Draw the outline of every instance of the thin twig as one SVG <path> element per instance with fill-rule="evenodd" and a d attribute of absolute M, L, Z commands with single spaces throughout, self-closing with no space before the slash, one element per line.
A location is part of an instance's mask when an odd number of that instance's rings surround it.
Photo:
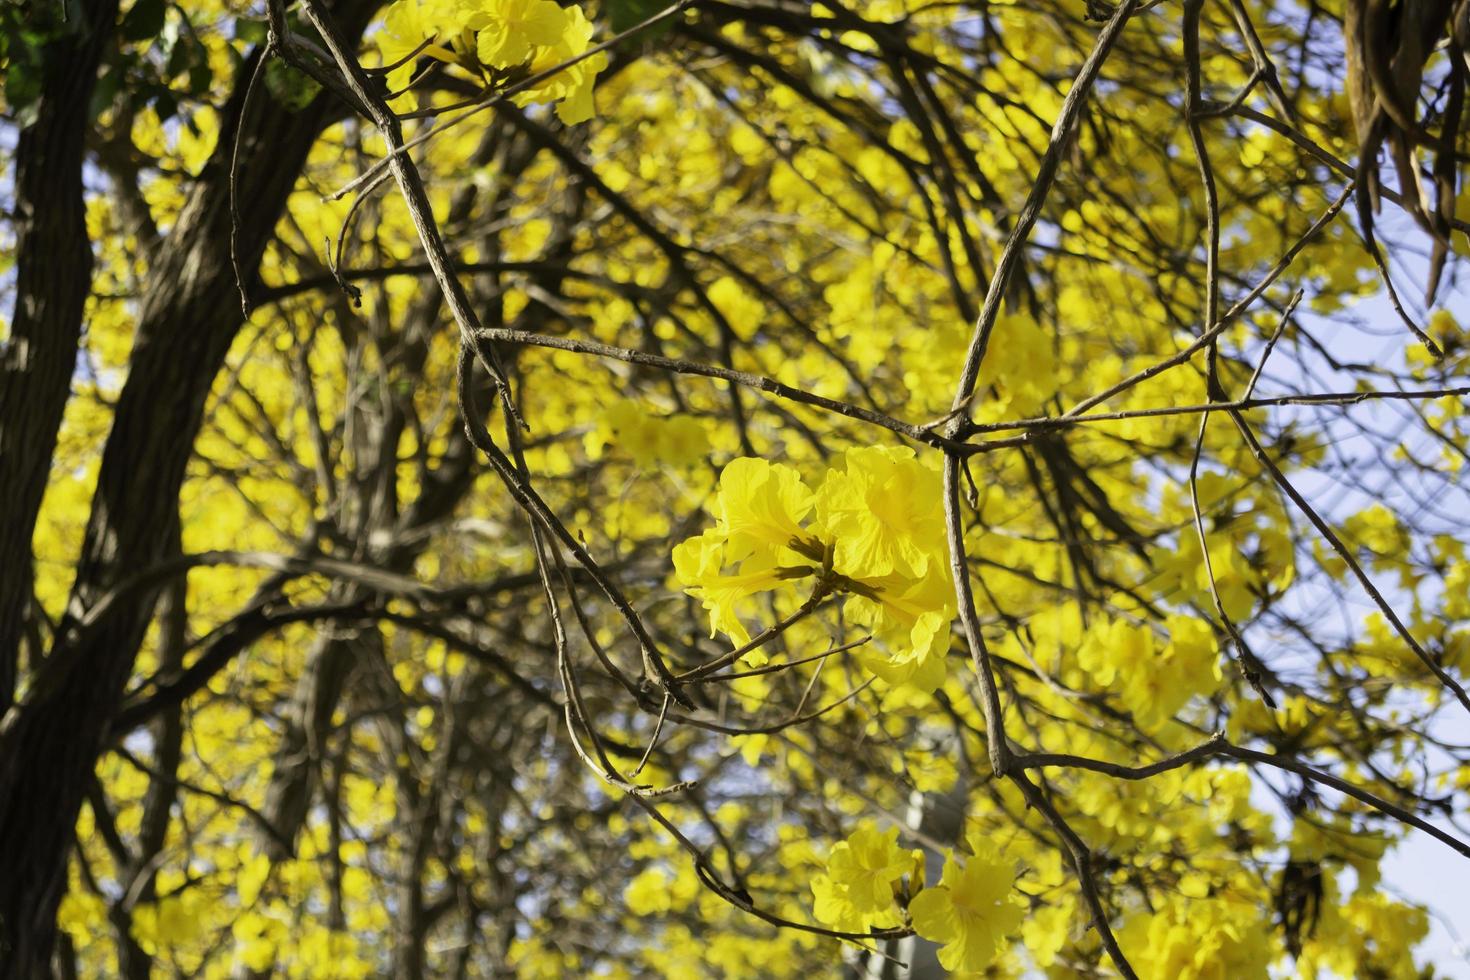
<path fill-rule="evenodd" d="M 916 441 L 953 452 L 967 453 L 968 446 L 938 434 L 926 427 L 902 421 L 882 413 L 846 402 L 821 396 L 763 376 L 684 359 L 672 358 L 576 338 L 552 336 L 511 329 L 491 328 L 481 334 L 488 339 L 508 343 L 529 345 L 603 357 L 680 374 L 716 379 L 772 394 L 784 399 L 819 408 L 850 418 L 874 424 Z"/>

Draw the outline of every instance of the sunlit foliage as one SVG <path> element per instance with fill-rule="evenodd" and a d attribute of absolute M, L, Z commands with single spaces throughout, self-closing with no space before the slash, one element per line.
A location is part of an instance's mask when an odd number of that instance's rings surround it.
<path fill-rule="evenodd" d="M 82 124 L 86 308 L 38 510 L 25 529 L 33 569 L 0 646 L 18 680 L 0 699 L 0 829 L 22 827 L 19 787 L 71 780 L 75 845 L 58 853 L 55 962 L 78 976 L 802 977 L 902 963 L 964 976 L 1418 977 L 1434 897 L 1384 887 L 1379 863 L 1407 834 L 1434 832 L 1457 876 L 1470 854 L 1457 818 L 1470 800 L 1467 340 L 1453 259 L 1429 309 L 1415 305 L 1422 251 L 1465 233 L 1452 175 L 1465 70 L 1457 44 L 1423 56 L 1422 133 L 1441 195 L 1404 220 L 1384 168 L 1376 230 L 1411 326 L 1396 317 L 1351 199 L 1363 136 L 1342 86 L 1344 10 L 1314 2 L 1024 3 L 455 0 L 87 3 L 70 19 L 4 20 L 6 146 L 56 108 L 47 63 L 100 36 Z M 63 705 L 86 707 L 97 736 L 74 761 L 28 750 Z M 0 241 L 19 319 L 31 302 L 20 233 Z M 192 403 L 157 381 L 174 352 L 202 375 Z M 157 438 L 138 449 L 126 414 Z M 25 342 L 0 349 L 23 372 Z"/>

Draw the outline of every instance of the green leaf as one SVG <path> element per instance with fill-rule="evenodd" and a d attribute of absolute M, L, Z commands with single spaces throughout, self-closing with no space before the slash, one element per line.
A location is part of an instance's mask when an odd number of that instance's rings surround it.
<path fill-rule="evenodd" d="M 5 67 L 4 88 L 5 102 L 17 124 L 24 128 L 34 122 L 38 112 L 38 100 L 41 93 L 42 75 L 39 64 L 16 58 Z"/>
<path fill-rule="evenodd" d="M 264 44 L 268 37 L 268 25 L 266 21 L 258 19 L 240 18 L 234 22 L 234 38 L 248 44 L 257 45 Z"/>
<path fill-rule="evenodd" d="M 320 86 L 308 76 L 278 60 L 273 58 L 267 65 L 265 79 L 267 88 L 276 100 L 292 111 L 298 111 L 310 103 L 320 91 Z"/>
<path fill-rule="evenodd" d="M 606 0 L 606 8 L 611 29 L 616 34 L 632 28 L 665 9 L 669 4 L 664 0 Z M 668 31 L 672 21 L 671 18 L 649 28 L 630 39 L 635 42 L 643 42 L 660 37 Z"/>

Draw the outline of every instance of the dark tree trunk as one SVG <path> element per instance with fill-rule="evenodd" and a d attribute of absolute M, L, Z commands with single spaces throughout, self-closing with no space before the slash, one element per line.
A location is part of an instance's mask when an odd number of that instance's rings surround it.
<path fill-rule="evenodd" d="M 255 270 L 315 138 L 337 108 L 323 97 L 294 114 L 273 101 L 266 86 L 258 86 L 245 113 L 244 86 L 259 56 L 258 52 L 243 63 L 216 150 L 150 268 L 128 373 L 104 452 L 71 600 L 49 657 L 0 728 L 0 975 L 21 978 L 46 975 L 55 938 L 55 913 L 64 889 L 75 821 L 152 612 L 156 593 L 119 602 L 99 621 L 82 631 L 74 618 L 127 577 L 161 558 L 206 398 L 242 321 L 230 253 L 229 160 L 236 127 L 243 127 L 238 192 L 242 207 L 238 239 L 242 269 Z M 339 25 L 349 38 L 358 38 L 376 6 L 375 0 L 346 0 L 336 6 Z"/>
<path fill-rule="evenodd" d="M 93 260 L 85 225 L 82 168 L 92 98 L 102 53 L 113 35 L 118 0 L 89 0 L 79 6 L 83 21 L 42 49 L 43 80 L 36 122 L 20 132 L 16 149 L 14 219 L 17 252 L 16 299 L 9 341 L 0 346 L 0 717 L 11 702 L 18 678 L 20 645 L 32 596 L 32 537 L 76 360 L 85 300 L 89 292 Z"/>
<path fill-rule="evenodd" d="M 117 0 L 97 0 L 80 6 L 83 21 L 43 48 L 43 80 L 36 122 L 21 132 L 16 149 L 15 218 L 17 249 L 16 303 L 9 340 L 0 351 L 0 766 L 9 758 L 11 717 L 8 713 L 19 677 L 21 643 L 33 595 L 31 542 L 77 355 L 84 304 L 89 291 L 93 259 L 85 226 L 82 167 L 91 100 L 101 55 L 113 33 Z M 26 840 L 11 833 L 9 821 L 0 818 L 0 893 L 0 961 L 0 974 L 21 977 L 46 974 L 51 958 L 54 914 L 36 915 L 37 906 L 54 909 L 65 881 L 64 864 L 60 878 L 42 883 L 24 899 L 9 895 L 9 884 L 19 876 L 9 866 L 23 859 Z M 9 809 L 25 806 L 6 781 L 0 778 L 0 806 Z M 66 819 L 32 812 L 33 818 Z"/>

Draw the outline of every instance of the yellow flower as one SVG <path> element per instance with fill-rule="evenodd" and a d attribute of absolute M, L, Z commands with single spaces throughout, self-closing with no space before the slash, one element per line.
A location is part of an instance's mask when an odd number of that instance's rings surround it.
<path fill-rule="evenodd" d="M 1135 626 L 1122 619 L 1110 619 L 1092 629 L 1078 651 L 1078 664 L 1102 687 L 1110 687 L 1121 672 L 1125 677 L 1133 672 L 1151 670 L 1157 652 L 1153 632 L 1145 626 Z"/>
<path fill-rule="evenodd" d="M 876 925 L 893 925 L 899 921 L 895 889 L 905 874 L 922 867 L 922 854 L 917 851 L 905 851 L 897 845 L 898 828 L 880 831 L 872 820 L 864 820 L 848 838 L 836 844 L 829 855 L 827 873 L 815 876 L 811 883 L 814 899 L 813 911 L 817 920 L 835 929 L 851 932 L 863 932 Z"/>
<path fill-rule="evenodd" d="M 557 115 L 566 125 L 574 125 L 592 118 L 595 113 L 593 98 L 595 76 L 606 67 L 608 62 L 606 54 L 600 52 L 559 73 L 551 81 L 561 83 L 561 99 L 556 106 Z"/>
<path fill-rule="evenodd" d="M 381 31 L 375 36 L 384 65 L 403 62 L 387 76 L 387 84 L 391 92 L 400 92 L 407 86 L 414 70 L 412 55 L 421 49 L 425 42 L 434 40 L 438 31 L 432 6 L 416 0 L 399 0 L 389 7 Z"/>
<path fill-rule="evenodd" d="M 835 564 L 838 571 L 855 578 L 868 579 L 897 573 L 911 577 L 924 577 L 932 563 L 944 564 L 946 549 L 940 474 L 917 460 L 912 450 L 906 448 L 866 447 L 847 450 L 844 470 L 831 470 L 817 494 L 818 521 L 836 545 Z"/>
<path fill-rule="evenodd" d="M 885 832 L 879 830 L 873 820 L 863 821 L 848 838 L 835 845 L 829 857 L 828 869 L 833 885 L 846 888 L 849 899 L 857 909 L 866 912 L 879 912 L 891 906 L 894 900 L 893 886 L 909 869 L 912 863 L 910 855 L 897 845 L 898 828 L 892 826 Z"/>
<path fill-rule="evenodd" d="M 891 649 L 896 660 L 922 659 L 932 653 L 941 652 L 947 646 L 949 625 L 955 613 L 953 584 L 946 570 L 936 569 L 922 579 L 912 579 L 897 575 L 863 579 L 860 586 L 873 591 L 874 599 L 862 593 L 853 594 L 844 608 L 856 623 L 866 626 Z"/>
<path fill-rule="evenodd" d="M 562 7 L 552 0 L 398 0 L 390 6 L 377 39 L 383 62 L 389 64 L 409 59 L 415 52 L 477 72 L 476 64 L 503 71 L 519 68 L 530 74 L 543 72 L 586 52 L 591 45 L 593 27 L 579 6 Z M 569 126 L 593 116 L 592 92 L 596 76 L 608 63 L 605 53 L 597 53 L 518 94 L 513 101 L 524 107 L 534 102 L 557 102 L 556 112 Z M 413 73 L 411 59 L 388 75 L 389 88 L 401 92 Z M 434 41 L 444 38 L 456 39 L 459 46 L 454 53 Z"/>
<path fill-rule="evenodd" d="M 704 459 L 707 449 L 706 433 L 698 420 L 684 415 L 663 416 L 651 411 L 647 405 L 632 399 L 617 399 L 602 411 L 597 428 L 587 433 L 584 439 L 584 447 L 590 458 L 600 458 L 606 446 L 613 446 L 642 466 L 651 467 L 665 464 L 678 467 L 691 465 Z"/>
<path fill-rule="evenodd" d="M 502 70 L 519 66 L 530 60 L 537 48 L 547 48 L 560 44 L 571 22 L 570 10 L 581 16 L 580 10 L 574 7 L 565 10 L 551 0 L 491 0 L 480 8 L 480 16 L 470 22 L 479 32 L 477 38 L 477 54 L 482 63 Z"/>
<path fill-rule="evenodd" d="M 1054 340 L 1027 315 L 1008 315 L 998 319 L 991 337 L 980 382 L 994 388 L 994 397 L 980 400 L 977 418 L 1022 418 L 1038 414 L 1047 400 L 1056 393 L 1058 377 Z"/>
<path fill-rule="evenodd" d="M 737 615 L 736 605 L 756 594 L 778 588 L 785 580 L 769 555 L 752 556 L 742 564 L 740 572 L 728 575 L 720 574 L 720 555 L 727 547 L 720 532 L 713 530 L 682 543 L 674 548 L 673 557 L 676 577 L 690 595 L 700 599 L 703 607 L 710 615 L 711 637 L 722 632 L 738 645 L 749 643 L 750 635 Z"/>
<path fill-rule="evenodd" d="M 757 552 L 775 553 L 790 547 L 793 542 L 810 536 L 800 526 L 812 509 L 813 496 L 793 467 L 754 458 L 738 458 L 730 462 L 721 473 L 717 509 L 726 541 L 726 561 L 740 561 Z"/>
<path fill-rule="evenodd" d="M 1117 688 L 1121 699 L 1139 723 L 1152 730 L 1175 715 L 1195 694 L 1212 693 L 1220 680 L 1214 634 L 1204 622 L 1187 617 L 1171 617 L 1168 621 L 1172 641 L 1161 651 L 1152 628 L 1116 619 L 1094 627 L 1078 651 L 1078 664 L 1102 687 Z"/>
<path fill-rule="evenodd" d="M 671 911 L 672 903 L 669 889 L 671 880 L 661 869 L 650 867 L 642 871 L 630 881 L 624 893 L 624 898 L 630 911 L 639 916 Z"/>
<path fill-rule="evenodd" d="M 740 645 L 751 637 L 737 615 L 737 605 L 752 595 L 799 579 L 822 580 L 827 588 L 845 595 L 844 615 L 870 630 L 876 643 L 860 655 L 867 666 L 891 686 L 906 685 L 929 692 L 941 685 L 955 602 L 941 517 L 937 516 L 938 476 L 905 449 L 849 450 L 845 471 L 831 471 L 815 496 L 792 467 L 754 458 L 733 459 L 722 471 L 714 510 L 720 518 L 716 527 L 674 548 L 675 576 L 688 593 L 701 599 L 711 618 L 712 634 L 723 632 Z M 809 527 L 802 526 L 815 507 L 819 518 Z M 737 574 L 721 574 L 731 564 L 739 566 Z"/>
<path fill-rule="evenodd" d="M 1177 978 L 1181 980 L 1230 980 L 1269 977 L 1273 952 L 1267 931 L 1260 929 L 1253 909 L 1230 903 L 1172 902 L 1151 915 L 1128 922 L 1119 941 L 1135 952 L 1133 961 L 1141 975 Z M 1373 930 L 1380 943 L 1393 942 L 1389 930 Z M 1404 949 L 1404 963 L 1410 958 Z M 1355 975 L 1350 969 L 1342 975 Z"/>
<path fill-rule="evenodd" d="M 1007 937 L 1019 928 L 1025 907 L 1013 890 L 1015 875 L 1014 865 L 1002 859 L 991 845 L 972 836 L 971 845 L 977 852 L 962 865 L 952 855 L 947 858 L 940 883 L 919 893 L 908 906 L 913 926 L 919 935 L 944 944 L 938 955 L 941 966 L 950 971 L 978 972 L 992 962 L 1001 949 Z"/>
<path fill-rule="evenodd" d="M 857 908 L 847 889 L 833 882 L 828 875 L 822 874 L 812 878 L 811 886 L 814 898 L 813 913 L 817 920 L 831 928 L 847 932 L 862 932 L 868 930 L 873 920 L 872 916 Z"/>
<path fill-rule="evenodd" d="M 537 89 L 548 98 L 560 99 L 555 110 L 565 124 L 572 125 L 590 119 L 594 115 L 593 90 L 595 78 L 608 64 L 607 54 L 599 52 L 554 75 Z M 540 53 L 531 66 L 533 72 L 544 71 L 583 53 L 590 47 L 593 27 L 580 8 L 573 6 L 564 9 L 566 20 L 560 41 Z"/>

